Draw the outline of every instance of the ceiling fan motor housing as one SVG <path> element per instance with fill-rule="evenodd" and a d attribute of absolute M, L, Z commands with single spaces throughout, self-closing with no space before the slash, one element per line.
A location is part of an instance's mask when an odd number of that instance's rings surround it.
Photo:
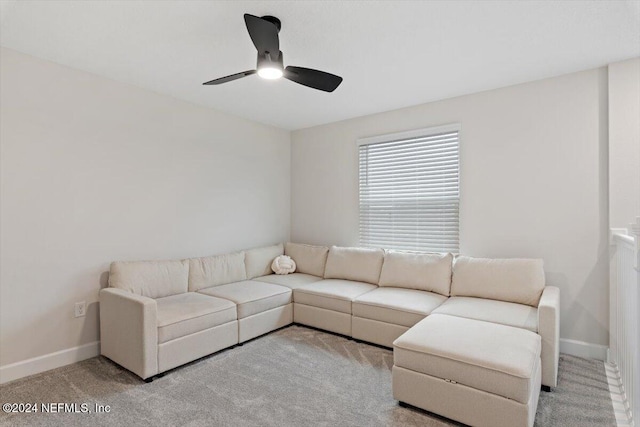
<path fill-rule="evenodd" d="M 284 69 L 283 64 L 283 56 L 282 51 L 279 51 L 276 59 L 270 52 L 263 53 L 265 54 L 258 53 L 257 58 L 257 69 L 266 68 L 278 68 L 282 70 Z"/>

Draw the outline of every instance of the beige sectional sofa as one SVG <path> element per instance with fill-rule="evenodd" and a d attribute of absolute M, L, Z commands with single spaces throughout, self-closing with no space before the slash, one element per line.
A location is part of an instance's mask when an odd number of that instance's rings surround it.
<path fill-rule="evenodd" d="M 547 387 L 556 387 L 559 349 L 559 289 L 545 285 L 542 261 L 527 259 L 496 260 L 437 254 L 411 253 L 368 248 L 327 247 L 287 243 L 223 255 L 175 261 L 117 262 L 111 264 L 109 287 L 100 292 L 101 344 L 102 354 L 145 379 L 225 348 L 238 344 L 293 323 L 319 328 L 371 343 L 394 348 L 395 354 L 402 354 L 409 338 L 415 339 L 417 330 L 450 324 L 453 332 L 459 319 L 485 329 L 496 325 L 505 338 L 498 346 L 509 352 L 516 342 L 527 342 L 530 347 L 539 341 L 538 355 L 530 352 L 531 366 L 538 360 L 540 382 Z M 272 275 L 270 267 L 273 260 L 282 253 L 289 256 L 298 264 L 295 274 Z M 528 421 L 533 403 L 531 399 L 521 418 Z M 396 371 L 408 376 L 406 367 L 398 366 L 394 368 L 394 393 Z M 474 352 L 473 348 L 450 348 L 449 352 Z M 526 380 L 535 385 L 536 373 L 533 369 Z M 505 364 L 506 371 L 522 372 L 519 367 Z M 420 357 L 429 358 L 433 350 L 427 346 Z M 439 409 L 430 408 L 410 400 L 407 402 L 435 412 Z M 420 378 L 430 372 L 413 372 Z M 511 395 L 505 395 L 499 399 L 513 400 Z M 487 365 L 474 359 L 473 364 Z"/>
<path fill-rule="evenodd" d="M 113 262 L 110 269 L 109 287 L 100 291 L 101 353 L 107 357 L 145 379 L 220 350 L 243 342 L 292 323 L 293 316 L 292 292 L 290 287 L 253 280 L 269 273 L 272 260 L 284 252 L 283 244 L 236 253 L 177 261 Z"/>

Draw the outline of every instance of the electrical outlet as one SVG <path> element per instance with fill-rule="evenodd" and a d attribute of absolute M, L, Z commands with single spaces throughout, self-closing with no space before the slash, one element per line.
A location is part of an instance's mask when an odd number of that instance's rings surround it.
<path fill-rule="evenodd" d="M 82 317 L 86 315 L 86 303 L 87 302 L 84 301 L 75 303 L 74 312 L 76 318 L 78 317 Z"/>

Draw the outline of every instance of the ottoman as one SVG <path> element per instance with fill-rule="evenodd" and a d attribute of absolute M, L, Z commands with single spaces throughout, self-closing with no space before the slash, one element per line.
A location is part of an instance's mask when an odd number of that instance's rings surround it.
<path fill-rule="evenodd" d="M 432 314 L 418 323 L 394 341 L 394 365 L 392 369 L 393 396 L 402 404 L 409 404 L 451 419 L 473 426 L 533 426 L 541 385 L 540 357 L 541 340 L 539 335 L 528 330 L 487 322 L 441 314 Z"/>

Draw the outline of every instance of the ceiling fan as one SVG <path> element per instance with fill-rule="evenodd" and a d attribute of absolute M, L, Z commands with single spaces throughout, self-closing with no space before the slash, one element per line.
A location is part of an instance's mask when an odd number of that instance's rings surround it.
<path fill-rule="evenodd" d="M 278 18 L 271 16 L 258 17 L 245 13 L 244 18 L 248 32 L 258 52 L 256 70 L 250 70 L 216 79 L 203 83 L 203 85 L 216 85 L 228 82 L 252 75 L 257 73 L 261 77 L 265 79 L 277 79 L 282 77 L 302 85 L 327 92 L 333 92 L 342 82 L 343 78 L 330 73 L 308 68 L 291 66 L 283 67 L 283 55 L 279 48 L 279 39 L 278 34 L 281 28 L 281 23 Z"/>

